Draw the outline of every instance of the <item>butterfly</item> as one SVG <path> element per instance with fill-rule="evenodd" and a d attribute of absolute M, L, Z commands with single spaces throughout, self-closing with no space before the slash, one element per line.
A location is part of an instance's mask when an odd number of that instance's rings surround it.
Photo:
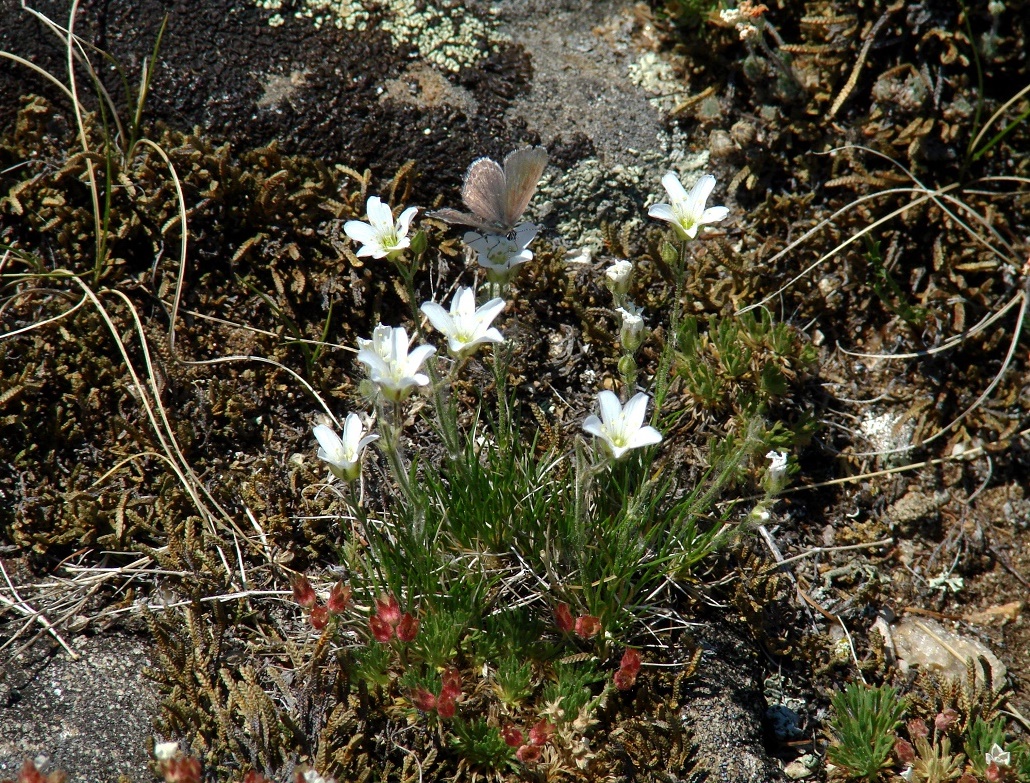
<path fill-rule="evenodd" d="M 462 190 L 462 201 L 471 210 L 471 214 L 448 208 L 428 213 L 430 217 L 441 219 L 449 223 L 471 226 L 481 231 L 494 234 L 509 234 L 520 219 L 536 189 L 548 161 L 547 151 L 542 145 L 515 150 L 504 157 L 503 166 L 485 156 L 474 160 L 466 172 Z"/>

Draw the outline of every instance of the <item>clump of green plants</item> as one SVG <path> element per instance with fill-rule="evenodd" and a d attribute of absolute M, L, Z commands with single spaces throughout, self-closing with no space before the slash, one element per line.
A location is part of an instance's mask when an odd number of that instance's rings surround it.
<path fill-rule="evenodd" d="M 906 712 L 907 705 L 896 689 L 890 686 L 870 687 L 852 682 L 844 691 L 836 694 L 832 700 L 833 715 L 829 725 L 834 741 L 827 750 L 827 760 L 844 770 L 848 778 L 873 782 L 881 779 L 892 764 L 891 756 L 895 742 L 895 732 Z"/>
<path fill-rule="evenodd" d="M 834 740 L 827 750 L 827 758 L 846 780 L 884 781 L 894 775 L 920 783 L 998 783 L 1030 780 L 1030 744 L 1014 740 L 1006 730 L 1006 718 L 996 712 L 1002 695 L 992 687 L 988 666 L 978 675 L 976 662 L 970 660 L 964 678 L 947 678 L 934 671 L 920 672 L 905 694 L 889 685 L 869 687 L 853 683 L 832 698 L 834 713 L 829 726 Z"/>

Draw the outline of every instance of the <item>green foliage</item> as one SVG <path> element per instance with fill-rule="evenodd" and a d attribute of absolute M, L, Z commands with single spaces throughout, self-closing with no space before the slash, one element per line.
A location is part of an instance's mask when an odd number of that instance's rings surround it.
<path fill-rule="evenodd" d="M 680 350 L 677 354 L 674 370 L 684 380 L 688 393 L 704 408 L 715 411 L 733 411 L 739 414 L 752 410 L 760 413 L 781 397 L 814 365 L 816 358 L 815 348 L 802 340 L 796 329 L 785 323 L 774 323 L 768 311 L 761 310 L 728 317 L 709 316 L 706 332 L 702 332 L 698 319 L 692 316 L 684 318 L 678 331 L 678 343 Z"/>
<path fill-rule="evenodd" d="M 605 673 L 599 670 L 596 659 L 591 658 L 580 662 L 570 663 L 557 662 L 553 669 L 554 681 L 545 686 L 540 700 L 545 706 L 559 705 L 566 720 L 573 720 L 585 708 L 598 698 L 594 690 L 595 686 L 606 678 Z"/>
<path fill-rule="evenodd" d="M 514 750 L 505 743 L 497 728 L 489 725 L 486 720 L 481 718 L 473 721 L 467 721 L 457 718 L 451 724 L 451 744 L 457 751 L 464 762 L 475 770 L 489 773 L 518 768 L 514 761 Z"/>
<path fill-rule="evenodd" d="M 370 643 L 354 653 L 355 673 L 358 679 L 374 686 L 385 687 L 391 683 L 390 668 L 393 656 L 391 649 L 385 645 L 374 643 Z"/>
<path fill-rule="evenodd" d="M 685 32 L 697 32 L 702 30 L 708 16 L 718 9 L 720 3 L 710 0 L 664 0 L 660 7 L 661 11 L 680 28 Z"/>
<path fill-rule="evenodd" d="M 835 740 L 827 750 L 827 758 L 846 773 L 850 779 L 866 780 L 872 783 L 880 779 L 891 763 L 890 756 L 896 738 L 894 733 L 907 709 L 907 701 L 891 686 L 870 687 L 852 682 L 844 692 L 837 693 L 832 699 L 833 715 L 829 726 Z"/>
<path fill-rule="evenodd" d="M 1000 717 L 989 723 L 978 716 L 967 729 L 964 745 L 964 750 L 970 765 L 978 776 L 983 776 L 986 769 L 986 755 L 995 744 L 1005 748 L 1004 718 Z"/>
<path fill-rule="evenodd" d="M 532 694 L 534 689 L 533 680 L 533 669 L 529 662 L 519 660 L 514 655 L 509 655 L 499 661 L 495 675 L 495 691 L 500 702 L 509 707 L 517 707 Z"/>
<path fill-rule="evenodd" d="M 886 267 L 881 253 L 879 241 L 873 239 L 866 233 L 863 237 L 866 245 L 866 259 L 872 273 L 870 283 L 878 298 L 893 312 L 911 325 L 917 327 L 922 326 L 928 314 L 925 308 L 910 305 L 904 293 Z"/>

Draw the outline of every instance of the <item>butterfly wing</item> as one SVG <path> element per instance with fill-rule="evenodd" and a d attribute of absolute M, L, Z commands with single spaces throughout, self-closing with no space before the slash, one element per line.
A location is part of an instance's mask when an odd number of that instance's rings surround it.
<path fill-rule="evenodd" d="M 473 161 L 466 173 L 462 193 L 462 198 L 467 207 L 484 223 L 493 225 L 495 231 L 504 225 L 504 212 L 505 174 L 497 162 L 485 157 Z"/>
<path fill-rule="evenodd" d="M 540 178 L 548 162 L 548 155 L 546 149 L 540 146 L 522 148 L 510 153 L 504 158 L 503 180 L 504 178 L 503 204 L 500 221 L 509 229 L 516 224 L 525 210 L 537 187 Z"/>
<path fill-rule="evenodd" d="M 475 215 L 450 208 L 444 208 L 436 211 L 431 211 L 427 213 L 428 217 L 442 220 L 453 225 L 463 225 L 473 227 L 482 232 L 495 234 L 503 229 L 491 222 L 487 222 Z"/>

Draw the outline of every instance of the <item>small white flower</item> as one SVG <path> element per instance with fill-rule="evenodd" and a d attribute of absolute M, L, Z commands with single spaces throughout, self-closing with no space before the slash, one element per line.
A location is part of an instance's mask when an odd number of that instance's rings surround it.
<path fill-rule="evenodd" d="M 319 443 L 318 458 L 328 463 L 332 473 L 343 481 L 354 481 L 360 474 L 360 460 L 364 448 L 379 437 L 376 433 L 365 435 L 363 423 L 358 415 L 350 412 L 345 421 L 342 439 L 328 426 L 319 424 L 313 428 L 313 433 Z"/>
<path fill-rule="evenodd" d="M 615 261 L 605 272 L 607 286 L 617 300 L 625 296 L 629 291 L 633 269 L 633 265 L 630 261 L 621 259 Z"/>
<path fill-rule="evenodd" d="M 1011 756 L 1010 752 L 1004 751 L 996 742 L 985 755 L 986 765 L 990 765 L 991 763 L 995 763 L 999 766 L 1008 766 L 1011 761 Z"/>
<path fill-rule="evenodd" d="M 407 235 L 411 222 L 418 210 L 418 207 L 409 207 L 402 212 L 395 223 L 390 207 L 382 202 L 378 196 L 371 196 L 367 202 L 368 223 L 354 220 L 345 222 L 344 231 L 348 237 L 362 245 L 357 252 L 356 256 L 371 256 L 375 258 L 384 258 L 390 254 L 410 246 L 410 240 Z"/>
<path fill-rule="evenodd" d="M 907 781 L 912 781 L 914 778 L 914 768 L 912 765 L 908 765 L 900 774 L 900 777 Z"/>
<path fill-rule="evenodd" d="M 429 385 L 429 377 L 419 372 L 424 362 L 436 350 L 434 346 L 426 345 L 417 347 L 409 353 L 409 339 L 405 329 L 401 327 L 381 327 L 377 328 L 371 341 L 365 341 L 358 352 L 357 360 L 366 365 L 370 379 L 375 383 L 386 398 L 396 402 L 401 400 L 411 391 L 412 387 Z"/>
<path fill-rule="evenodd" d="M 643 341 L 644 323 L 642 315 L 643 309 L 635 306 L 628 301 L 625 307 L 620 307 L 616 309 L 622 318 L 620 337 L 624 350 L 631 353 L 635 352 Z"/>
<path fill-rule="evenodd" d="M 500 234 L 482 234 L 473 231 L 465 232 L 464 242 L 477 253 L 479 265 L 487 270 L 488 277 L 492 282 L 505 284 L 518 266 L 532 259 L 534 254 L 526 248 L 539 232 L 539 227 L 529 222 L 523 222 L 514 228 L 510 235 L 512 239 Z"/>
<path fill-rule="evenodd" d="M 772 450 L 765 455 L 770 461 L 768 471 L 769 483 L 775 487 L 781 488 L 786 477 L 788 456 L 787 452 L 779 452 Z"/>
<path fill-rule="evenodd" d="M 615 459 L 619 459 L 629 450 L 659 443 L 663 436 L 654 428 L 643 423 L 649 396 L 642 392 L 638 393 L 623 406 L 614 392 L 604 390 L 598 396 L 601 416 L 600 420 L 596 415 L 589 415 L 582 425 L 585 431 L 601 439 L 610 450 Z"/>
<path fill-rule="evenodd" d="M 380 356 L 384 361 L 389 359 L 391 338 L 393 328 L 381 324 L 374 328 L 372 339 L 357 338 L 357 341 L 359 350 L 368 349 Z"/>
<path fill-rule="evenodd" d="M 164 742 L 156 743 L 154 747 L 154 756 L 157 761 L 168 761 L 175 757 L 179 750 L 179 744 L 175 741 Z"/>
<path fill-rule="evenodd" d="M 305 783 L 335 783 L 333 778 L 323 776 L 313 769 L 308 769 L 303 774 L 303 779 Z"/>
<path fill-rule="evenodd" d="M 503 343 L 503 337 L 499 331 L 490 325 L 505 307 L 505 301 L 500 298 L 494 298 L 476 309 L 474 289 L 462 287 L 458 289 L 452 300 L 449 313 L 439 304 L 431 301 L 423 304 L 420 308 L 435 328 L 448 338 L 448 352 L 456 357 L 470 355 L 483 343 Z"/>
<path fill-rule="evenodd" d="M 715 177 L 706 174 L 699 179 L 688 194 L 674 172 L 667 172 L 661 181 L 669 196 L 671 204 L 660 203 L 651 206 L 648 211 L 649 216 L 672 224 L 676 231 L 684 238 L 695 238 L 701 225 L 722 221 L 728 214 L 729 210 L 725 206 L 706 207 L 706 203 L 716 183 Z"/>

